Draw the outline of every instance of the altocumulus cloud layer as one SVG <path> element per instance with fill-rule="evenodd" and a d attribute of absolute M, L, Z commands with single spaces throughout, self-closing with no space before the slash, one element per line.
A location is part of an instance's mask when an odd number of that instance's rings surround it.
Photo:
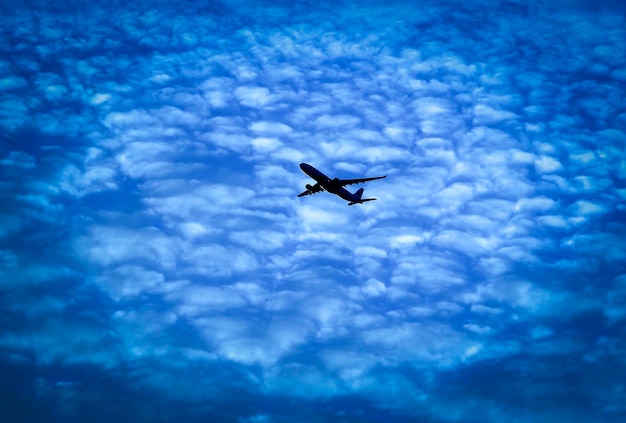
<path fill-rule="evenodd" d="M 229 422 L 360 421 L 494 422 L 621 421 L 626 413 L 626 161 L 626 24 L 620 3 L 564 2 L 556 6 L 537 1 L 431 2 L 247 2 L 6 2 L 2 3 L 0 46 L 1 202 L 0 209 L 0 412 L 12 421 L 218 421 Z M 352 207 L 327 194 L 296 199 L 307 180 L 296 165 L 304 160 L 339 178 L 389 174 L 365 189 L 380 201 Z"/>

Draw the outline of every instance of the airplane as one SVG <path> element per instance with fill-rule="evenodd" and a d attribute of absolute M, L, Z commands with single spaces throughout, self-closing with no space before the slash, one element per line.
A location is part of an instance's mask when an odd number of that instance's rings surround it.
<path fill-rule="evenodd" d="M 362 183 L 373 180 L 385 178 L 388 175 L 366 178 L 348 179 L 330 178 L 312 166 L 306 163 L 300 163 L 301 170 L 316 181 L 315 185 L 305 184 L 306 190 L 297 196 L 300 197 L 324 191 L 334 194 L 349 202 L 349 206 L 375 200 L 377 198 L 362 198 L 364 188 L 361 188 L 354 193 L 349 192 L 345 187 L 346 185 Z"/>

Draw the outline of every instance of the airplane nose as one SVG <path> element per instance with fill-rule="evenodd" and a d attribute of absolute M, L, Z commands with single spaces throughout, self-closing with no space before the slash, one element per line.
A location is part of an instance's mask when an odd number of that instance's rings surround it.
<path fill-rule="evenodd" d="M 302 163 L 298 166 L 304 171 L 308 166 L 309 168 L 309 165 L 305 163 Z"/>

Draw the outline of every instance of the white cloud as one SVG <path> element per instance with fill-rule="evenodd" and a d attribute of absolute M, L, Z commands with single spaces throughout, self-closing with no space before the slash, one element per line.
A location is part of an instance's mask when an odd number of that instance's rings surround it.
<path fill-rule="evenodd" d="M 91 104 L 95 106 L 104 103 L 108 101 L 112 98 L 111 94 L 105 93 L 100 93 L 93 95 L 90 101 Z"/>
<path fill-rule="evenodd" d="M 358 124 L 360 121 L 357 117 L 349 115 L 322 115 L 315 120 L 316 125 L 321 128 L 333 128 L 352 127 Z"/>
<path fill-rule="evenodd" d="M 235 89 L 234 94 L 243 105 L 249 107 L 262 107 L 272 102 L 273 100 L 271 95 L 269 89 L 265 87 L 246 86 L 242 86 Z"/>
<path fill-rule="evenodd" d="M 180 259 L 185 265 L 181 270 L 184 274 L 193 275 L 200 275 L 211 278 L 229 277 L 233 274 L 240 274 L 254 271 L 258 267 L 258 263 L 254 255 L 242 249 L 230 248 L 226 248 L 216 244 L 208 244 L 210 245 L 195 246 Z"/>
<path fill-rule="evenodd" d="M 407 158 L 406 150 L 390 147 L 384 147 L 371 147 L 363 148 L 356 152 L 352 156 L 353 159 L 359 159 L 365 162 L 372 163 L 376 163 L 388 161 L 405 161 Z"/>
<path fill-rule="evenodd" d="M 454 183 L 434 195 L 434 199 L 438 202 L 441 207 L 454 211 L 473 198 L 475 194 L 475 189 L 472 185 L 461 183 Z"/>
<path fill-rule="evenodd" d="M 153 293 L 161 288 L 164 282 L 164 278 L 162 274 L 136 265 L 124 265 L 113 269 L 110 273 L 97 278 L 97 283 L 101 286 L 103 290 L 110 292 L 112 297 L 117 300 L 125 299 L 147 293 Z"/>
<path fill-rule="evenodd" d="M 271 252 L 282 248 L 285 244 L 288 236 L 282 232 L 265 230 L 261 230 L 259 231 L 239 231 L 231 233 L 230 237 L 234 242 L 258 252 L 265 253 Z"/>
<path fill-rule="evenodd" d="M 219 184 L 200 186 L 196 184 L 173 180 L 172 187 L 173 191 L 161 193 L 148 191 L 144 201 L 151 210 L 159 214 L 183 220 L 192 219 L 200 221 L 202 216 L 231 212 L 233 207 L 240 206 L 254 195 L 253 191 L 247 188 Z M 156 190 L 166 188 L 165 182 L 155 185 Z M 178 191 L 183 193 L 177 195 Z"/>
<path fill-rule="evenodd" d="M 194 322 L 203 333 L 207 342 L 213 344 L 219 355 L 226 359 L 248 365 L 259 364 L 265 367 L 270 367 L 286 353 L 305 340 L 306 334 L 306 329 L 292 322 L 278 321 L 271 324 L 259 333 L 259 328 L 241 319 L 233 318 L 202 318 Z"/>
<path fill-rule="evenodd" d="M 166 402 L 174 398 L 194 408 L 196 399 L 218 410 L 217 387 L 253 397 L 245 414 L 224 416 L 236 420 L 266 413 L 255 408 L 257 394 L 297 401 L 323 398 L 329 412 L 336 412 L 336 395 L 365 398 L 372 411 L 425 419 L 461 419 L 479 408 L 488 421 L 527 419 L 509 392 L 523 392 L 531 403 L 538 390 L 547 403 L 574 395 L 585 404 L 584 387 L 559 396 L 559 366 L 555 366 L 548 395 L 534 370 L 560 354 L 559 363 L 597 363 L 607 355 L 621 356 L 621 346 L 610 332 L 625 318 L 620 264 L 626 256 L 618 213 L 624 210 L 623 124 L 620 49 L 624 29 L 618 15 L 585 19 L 570 10 L 557 21 L 539 16 L 530 32 L 525 13 L 516 4 L 483 7 L 487 21 L 497 14 L 499 25 L 481 25 L 461 7 L 450 13 L 447 2 L 426 8 L 397 4 L 382 7 L 258 5 L 251 8 L 235 4 L 222 16 L 198 1 L 171 15 L 162 1 L 145 10 L 120 7 L 124 17 L 114 32 L 102 11 L 80 22 L 72 14 L 65 16 L 11 10 L 7 33 L 13 34 L 12 53 L 0 62 L 1 120 L 7 144 L 0 157 L 6 198 L 0 216 L 2 291 L 19 299 L 6 314 L 8 325 L 0 343 L 62 373 L 75 363 L 112 370 L 122 359 L 134 378 L 128 389 L 158 390 Z M 388 174 L 388 178 L 365 187 L 379 201 L 353 208 L 328 193 L 296 199 L 307 179 L 296 166 L 303 160 L 337 177 Z M 470 382 L 474 364 L 496 357 L 480 369 L 500 381 L 497 394 Z M 566 372 L 582 380 L 616 381 L 584 364 Z M 602 322 L 579 317 L 605 315 L 610 331 L 597 338 Z M 182 382 L 188 369 L 205 376 L 197 385 Z M 589 402 L 596 411 L 607 396 L 601 388 Z M 441 369 L 456 382 L 442 389 Z M 30 298 L 33 287 L 50 299 Z M 556 412 L 543 420 L 569 420 Z"/>
<path fill-rule="evenodd" d="M 383 258 L 387 257 L 387 253 L 386 251 L 379 248 L 374 247 L 370 246 L 360 246 L 355 249 L 355 255 L 360 255 L 378 258 Z"/>
<path fill-rule="evenodd" d="M 303 205 L 298 208 L 298 214 L 305 228 L 309 230 L 317 231 L 318 228 L 323 227 L 337 227 L 346 223 L 347 221 L 347 216 L 342 213 L 325 210 L 319 207 Z"/>
<path fill-rule="evenodd" d="M 31 155 L 27 153 L 20 151 L 9 151 L 0 161 L 0 165 L 1 165 L 8 170 L 12 168 L 23 170 L 36 168 L 36 159 Z"/>
<path fill-rule="evenodd" d="M 517 201 L 515 208 L 516 211 L 521 211 L 528 212 L 539 211 L 544 212 L 553 209 L 555 209 L 557 205 L 554 200 L 546 197 L 535 197 L 531 198 L 523 198 Z"/>
<path fill-rule="evenodd" d="M 558 171 L 562 169 L 562 165 L 558 161 L 551 157 L 547 156 L 542 156 L 535 160 L 535 166 L 538 171 L 542 173 L 553 173 Z"/>
<path fill-rule="evenodd" d="M 563 228 L 565 229 L 569 227 L 569 225 L 563 216 L 557 215 L 547 215 L 538 217 L 538 222 L 543 225 L 558 228 Z"/>
<path fill-rule="evenodd" d="M 486 125 L 498 123 L 504 121 L 515 119 L 517 117 L 516 114 L 509 111 L 495 109 L 483 104 L 479 104 L 474 107 L 474 120 L 475 124 L 480 125 Z"/>
<path fill-rule="evenodd" d="M 149 265 L 159 268 L 171 269 L 175 266 L 177 253 L 180 247 L 179 241 L 175 238 L 168 237 L 155 227 L 134 228 L 94 225 L 88 229 L 88 235 L 78 239 L 76 245 L 77 253 L 88 258 L 92 263 L 103 266 L 108 266 L 133 260 L 146 261 Z"/>
<path fill-rule="evenodd" d="M 491 238 L 479 238 L 465 232 L 453 230 L 444 230 L 433 237 L 432 242 L 433 244 L 447 249 L 460 251 L 469 256 L 473 256 L 479 254 L 483 254 L 487 251 L 491 251 L 496 250 L 500 243 L 497 239 Z"/>
<path fill-rule="evenodd" d="M 416 244 L 424 242 L 425 237 L 420 235 L 404 234 L 406 235 L 399 235 L 392 239 L 391 245 L 396 248 L 406 246 L 412 246 Z M 430 234 L 425 235 L 430 237 Z"/>
<path fill-rule="evenodd" d="M 27 87 L 27 82 L 24 78 L 12 76 L 8 77 L 0 78 L 0 90 L 5 91 L 14 90 Z"/>
<path fill-rule="evenodd" d="M 185 111 L 175 107 L 169 106 L 165 106 L 154 112 L 156 116 L 157 116 L 167 125 L 183 125 L 189 127 L 193 127 L 200 123 L 201 119 L 197 114 L 191 112 Z"/>
<path fill-rule="evenodd" d="M 177 313 L 190 317 L 206 315 L 213 315 L 222 311 L 234 308 L 240 308 L 248 304 L 245 300 L 237 291 L 234 287 L 228 286 L 217 287 L 201 286 L 190 286 L 188 285 L 168 295 L 169 299 L 177 302 Z"/>
<path fill-rule="evenodd" d="M 279 161 L 285 161 L 293 163 L 299 163 L 303 161 L 307 156 L 300 151 L 293 148 L 283 147 L 284 148 L 279 148 L 271 153 L 270 154 L 273 159 Z"/>
<path fill-rule="evenodd" d="M 364 332 L 362 336 L 365 343 L 380 351 L 380 353 L 385 355 L 390 362 L 400 362 L 407 361 L 416 364 L 445 368 L 456 364 L 465 359 L 465 351 L 473 345 L 470 340 L 446 326 L 433 322 L 407 323 L 382 329 L 374 329 Z"/>
<path fill-rule="evenodd" d="M 367 296 L 371 297 L 375 297 L 384 294 L 386 290 L 386 286 L 380 281 L 373 279 L 369 279 L 365 284 L 365 285 L 361 287 L 362 292 Z"/>
<path fill-rule="evenodd" d="M 262 136 L 267 137 L 277 137 L 289 135 L 293 131 L 292 128 L 285 124 L 279 122 L 263 121 L 258 121 L 250 124 L 250 130 Z"/>
<path fill-rule="evenodd" d="M 155 125 L 157 123 L 157 119 L 152 116 L 144 110 L 132 110 L 128 112 L 111 112 L 104 120 L 105 125 L 118 130 L 135 127 L 142 127 Z"/>
<path fill-rule="evenodd" d="M 578 215 L 591 215 L 600 214 L 606 212 L 606 209 L 602 206 L 589 201 L 583 200 L 579 200 L 572 206 L 572 210 Z"/>
<path fill-rule="evenodd" d="M 473 323 L 470 323 L 463 325 L 463 328 L 471 332 L 475 333 L 479 335 L 489 335 L 493 333 L 493 328 L 486 326 L 481 326 Z M 471 356 L 476 354 L 480 350 L 477 346 L 473 345 L 466 350 L 466 355 Z"/>
<path fill-rule="evenodd" d="M 453 286 L 459 286 L 466 283 L 466 276 L 458 269 L 458 265 L 449 259 L 442 257 L 435 256 L 427 260 L 421 260 L 411 257 L 403 257 L 398 263 L 394 271 L 391 281 L 394 285 L 417 285 L 423 292 L 430 293 L 442 292 Z"/>
<path fill-rule="evenodd" d="M 272 138 L 260 137 L 252 140 L 252 145 L 255 150 L 262 153 L 270 152 L 281 146 L 283 144 L 276 138 Z"/>

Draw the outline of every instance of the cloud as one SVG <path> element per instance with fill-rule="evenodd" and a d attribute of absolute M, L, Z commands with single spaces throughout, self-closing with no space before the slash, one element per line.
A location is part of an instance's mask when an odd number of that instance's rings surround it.
<path fill-rule="evenodd" d="M 11 76 L 10 77 L 6 77 L 0 80 L 0 89 L 4 91 L 9 91 L 27 87 L 27 82 L 24 78 Z"/>
<path fill-rule="evenodd" d="M 88 229 L 88 234 L 77 239 L 76 249 L 81 251 L 85 258 L 98 265 L 107 266 L 130 261 L 144 261 L 150 265 L 168 268 L 175 266 L 176 259 L 177 243 L 165 236 L 163 232 L 154 227 L 132 228 L 96 225 Z"/>
<path fill-rule="evenodd" d="M 260 135 L 265 136 L 284 136 L 289 134 L 293 130 L 289 126 L 279 122 L 259 121 L 260 122 L 255 122 L 250 125 L 250 129 L 254 132 Z"/>
<path fill-rule="evenodd" d="M 556 160 L 547 156 L 543 156 L 535 160 L 535 165 L 538 171 L 542 173 L 552 173 L 557 171 L 561 169 L 562 165 Z"/>
<path fill-rule="evenodd" d="M 0 67 L 1 185 L 4 195 L 0 210 L 0 290 L 3 300 L 0 362 L 12 403 L 46 411 L 53 420 L 78 421 L 82 409 L 120 420 L 102 404 L 123 404 L 129 416 L 167 421 L 335 421 L 467 421 L 479 414 L 487 421 L 617 420 L 624 411 L 619 386 L 623 375 L 624 267 L 624 168 L 623 9 L 611 2 L 601 8 L 582 2 L 554 5 L 481 2 L 480 15 L 452 0 L 438 3 L 375 4 L 366 9 L 350 4 L 195 2 L 184 6 L 162 1 L 149 5 L 118 4 L 114 20 L 107 8 L 37 3 L 8 10 Z M 389 176 L 364 187 L 377 201 L 351 207 L 326 192 L 297 199 L 309 180 L 296 166 L 306 160 L 332 177 Z"/>
<path fill-rule="evenodd" d="M 243 105 L 249 107 L 262 107 L 267 105 L 272 102 L 272 97 L 269 90 L 266 87 L 242 86 L 235 89 L 234 93 L 237 98 L 241 103 Z"/>

